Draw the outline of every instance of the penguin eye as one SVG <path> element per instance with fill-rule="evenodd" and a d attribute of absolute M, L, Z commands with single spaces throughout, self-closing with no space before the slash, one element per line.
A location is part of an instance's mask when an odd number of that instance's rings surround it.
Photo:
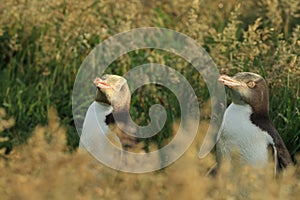
<path fill-rule="evenodd" d="M 248 87 L 250 88 L 254 88 L 256 84 L 255 83 L 254 81 L 249 81 L 247 84 Z"/>

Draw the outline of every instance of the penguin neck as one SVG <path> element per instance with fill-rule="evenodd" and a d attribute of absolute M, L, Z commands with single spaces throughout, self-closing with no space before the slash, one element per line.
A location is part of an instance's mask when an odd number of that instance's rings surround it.
<path fill-rule="evenodd" d="M 115 123 L 116 119 L 119 122 L 126 123 L 128 122 L 130 118 L 129 107 L 130 106 L 126 106 L 124 107 L 113 107 L 112 112 L 107 115 L 106 118 L 106 123 L 108 124 Z"/>
<path fill-rule="evenodd" d="M 259 127 L 263 130 L 268 132 L 268 127 L 265 126 L 268 126 L 266 125 L 271 123 L 271 119 L 270 121 L 268 110 L 259 110 L 259 112 L 255 111 L 251 114 L 250 119 L 252 123 Z"/>
<path fill-rule="evenodd" d="M 250 117 L 250 116 L 252 113 L 252 109 L 250 105 L 246 104 L 237 104 L 233 102 L 229 105 L 229 106 L 226 111 L 226 115 L 232 115 L 243 116 Z"/>
<path fill-rule="evenodd" d="M 255 103 L 251 104 L 251 103 L 249 104 L 243 101 L 239 101 L 241 102 L 232 102 L 233 105 L 239 106 L 243 106 L 247 107 L 248 106 L 250 107 L 252 112 L 251 115 L 258 116 L 256 117 L 263 118 L 269 118 L 269 107 L 268 102 L 258 103 L 260 104 L 253 104 Z"/>
<path fill-rule="evenodd" d="M 253 114 L 252 115 L 261 117 L 262 118 L 269 118 L 269 112 L 268 103 L 267 105 L 263 104 L 259 104 L 261 105 L 251 105 L 253 112 Z"/>
<path fill-rule="evenodd" d="M 246 104 L 237 104 L 233 102 L 232 102 L 228 108 L 228 111 L 226 111 L 230 113 L 234 112 L 236 114 L 241 115 L 245 115 L 249 117 L 252 122 L 253 123 L 257 125 L 260 124 L 261 120 L 265 122 L 270 120 L 269 117 L 267 110 L 257 110 L 251 105 L 244 103 Z"/>

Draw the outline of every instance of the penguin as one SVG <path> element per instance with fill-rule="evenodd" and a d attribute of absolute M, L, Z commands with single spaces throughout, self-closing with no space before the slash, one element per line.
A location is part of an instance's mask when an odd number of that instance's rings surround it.
<path fill-rule="evenodd" d="M 269 158 L 268 147 L 272 147 L 272 151 L 274 162 L 274 174 L 293 163 L 290 154 L 278 132 L 272 123 L 269 116 L 269 96 L 266 81 L 260 75 L 249 72 L 240 72 L 232 77 L 225 75 L 221 75 L 218 80 L 221 83 L 228 87 L 231 93 L 232 102 L 225 111 L 221 127 L 218 133 L 216 141 L 216 153 L 217 165 L 219 166 L 223 159 L 228 159 L 231 163 L 238 162 L 243 165 L 248 165 L 262 168 L 266 166 Z"/>
<path fill-rule="evenodd" d="M 133 149 L 139 149 L 143 148 L 143 144 L 139 138 L 131 136 L 123 131 L 121 130 L 126 130 L 133 132 L 136 131 L 134 127 L 127 127 L 131 118 L 129 114 L 131 98 L 131 94 L 127 81 L 124 77 L 116 75 L 107 74 L 100 78 L 95 78 L 94 83 L 97 88 L 96 94 L 95 101 L 106 104 L 112 107 L 112 111 L 106 117 L 105 122 L 110 128 L 110 130 L 113 130 L 119 139 L 123 149 L 132 151 L 136 151 Z M 119 129 L 116 124 L 116 118 L 117 118 L 119 125 L 123 127 L 123 129 Z"/>
<path fill-rule="evenodd" d="M 93 82 L 97 89 L 94 102 L 89 107 L 86 114 L 80 139 L 80 146 L 92 153 L 98 160 L 105 161 L 105 163 L 116 168 L 121 164 L 122 158 L 125 150 L 136 152 L 143 152 L 144 144 L 137 138 L 129 135 L 124 132 L 117 126 L 115 116 L 117 116 L 119 125 L 126 127 L 127 123 L 130 118 L 129 113 L 131 97 L 130 91 L 126 79 L 121 76 L 109 74 L 107 74 L 100 78 L 99 77 L 95 78 Z M 126 130 L 130 130 L 129 126 Z"/>

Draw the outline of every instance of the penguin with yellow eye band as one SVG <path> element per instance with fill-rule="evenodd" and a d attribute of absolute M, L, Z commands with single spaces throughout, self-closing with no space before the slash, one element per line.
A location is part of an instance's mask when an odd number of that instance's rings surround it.
<path fill-rule="evenodd" d="M 220 82 L 229 88 L 231 93 L 232 102 L 226 110 L 224 114 L 222 125 L 217 136 L 216 147 L 216 155 L 218 166 L 225 159 L 230 161 L 233 163 L 238 161 L 241 164 L 259 167 L 266 167 L 269 159 L 268 147 L 272 148 L 274 164 L 274 173 L 292 164 L 293 163 L 290 155 L 283 141 L 271 121 L 269 115 L 269 96 L 266 82 L 260 75 L 249 72 L 241 72 L 232 77 L 225 75 L 221 75 L 218 80 Z M 236 159 L 236 152 L 238 160 Z"/>

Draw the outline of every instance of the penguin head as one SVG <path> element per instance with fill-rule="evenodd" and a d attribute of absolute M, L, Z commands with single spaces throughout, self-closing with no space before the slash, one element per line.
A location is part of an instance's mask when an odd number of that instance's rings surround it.
<path fill-rule="evenodd" d="M 260 75 L 254 73 L 248 72 L 241 72 L 239 73 L 238 73 L 232 77 L 225 75 L 221 75 L 218 80 L 220 82 L 225 85 L 229 87 L 231 92 L 232 100 L 233 103 L 242 105 L 245 104 L 249 104 L 252 108 L 254 111 L 267 113 L 269 104 L 268 103 L 268 90 L 266 82 Z"/>
<path fill-rule="evenodd" d="M 121 76 L 115 75 L 107 74 L 98 79 L 98 77 L 94 79 L 94 83 L 97 88 L 96 94 L 95 101 L 106 104 L 110 105 L 115 109 L 113 110 L 122 109 L 129 109 L 130 103 L 130 91 L 127 82 L 127 80 Z"/>

